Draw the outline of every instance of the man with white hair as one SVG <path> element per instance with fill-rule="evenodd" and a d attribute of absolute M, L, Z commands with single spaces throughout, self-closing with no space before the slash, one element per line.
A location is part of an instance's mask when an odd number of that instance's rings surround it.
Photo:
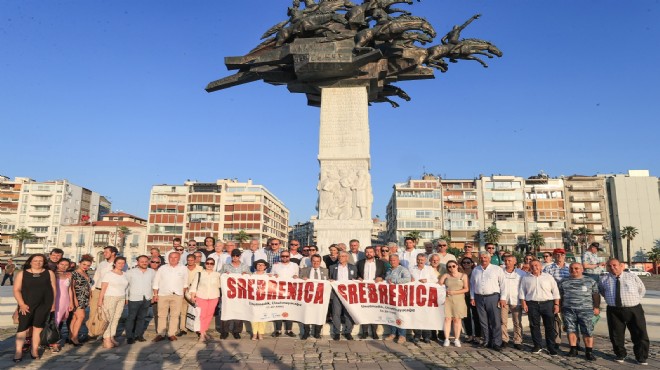
<path fill-rule="evenodd" d="M 267 257 L 260 245 L 260 241 L 257 239 L 252 239 L 249 244 L 249 248 L 242 253 L 241 258 L 241 262 L 246 265 L 250 267 L 250 271 L 254 273 L 254 262 L 260 260 L 267 260 Z"/>
<path fill-rule="evenodd" d="M 504 271 L 498 266 L 491 264 L 491 256 L 489 252 L 483 251 L 479 253 L 479 259 L 480 265 L 473 269 L 470 281 L 470 291 L 471 305 L 477 307 L 478 314 L 484 340 L 481 346 L 500 352 L 502 344 L 502 336 L 501 313 L 497 303 L 501 306 L 506 306 L 506 301 L 501 298 L 507 295 Z"/>

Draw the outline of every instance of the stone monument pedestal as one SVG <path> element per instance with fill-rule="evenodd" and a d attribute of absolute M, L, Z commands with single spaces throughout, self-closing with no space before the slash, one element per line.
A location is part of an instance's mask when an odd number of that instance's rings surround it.
<path fill-rule="evenodd" d="M 337 87 L 321 88 L 321 108 L 319 146 L 320 177 L 317 188 L 319 192 L 318 209 L 318 217 L 314 222 L 317 245 L 321 254 L 326 254 L 330 244 L 343 242 L 347 244 L 352 239 L 359 240 L 362 248 L 371 244 L 371 232 L 373 224 L 371 213 L 373 199 L 370 174 L 370 145 L 368 115 L 368 103 L 367 86 L 361 87 Z"/>

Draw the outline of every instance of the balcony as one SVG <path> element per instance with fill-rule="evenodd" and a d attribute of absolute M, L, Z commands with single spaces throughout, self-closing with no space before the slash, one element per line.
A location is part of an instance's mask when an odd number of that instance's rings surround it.
<path fill-rule="evenodd" d="M 599 213 L 603 211 L 599 209 L 593 209 L 579 208 L 573 207 L 572 209 L 571 207 L 571 212 L 576 213 Z"/>
<path fill-rule="evenodd" d="M 597 185 L 593 185 L 585 184 L 583 185 L 569 185 L 568 188 L 572 191 L 598 191 L 602 189 L 602 187 Z"/>
<path fill-rule="evenodd" d="M 62 245 L 64 248 L 71 247 L 72 245 L 72 243 L 70 242 L 63 242 Z"/>
<path fill-rule="evenodd" d="M 600 195 L 597 195 L 593 196 L 570 196 L 570 201 L 575 202 L 581 202 L 585 201 L 590 202 L 600 202 L 603 198 L 604 200 L 604 196 Z"/>
<path fill-rule="evenodd" d="M 80 243 L 76 243 L 76 247 L 84 247 L 85 245 L 85 243 L 83 242 L 78 242 Z"/>
<path fill-rule="evenodd" d="M 98 247 L 103 248 L 107 247 L 110 244 L 107 242 L 99 242 L 95 241 L 93 244 L 94 247 Z"/>
<path fill-rule="evenodd" d="M 130 243 L 129 245 L 134 248 L 139 246 L 139 243 Z"/>

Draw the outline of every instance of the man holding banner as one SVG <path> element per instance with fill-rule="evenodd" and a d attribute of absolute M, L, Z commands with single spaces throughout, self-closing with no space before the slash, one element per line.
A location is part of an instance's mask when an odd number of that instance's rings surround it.
<path fill-rule="evenodd" d="M 328 269 L 321 267 L 322 259 L 320 255 L 316 254 L 311 256 L 311 267 L 306 267 L 302 268 L 298 277 L 304 280 L 327 280 L 329 275 Z M 312 336 L 317 339 L 321 338 L 322 325 L 310 324 L 304 324 L 304 333 L 301 339 L 305 340 Z"/>
<path fill-rule="evenodd" d="M 390 262 L 392 269 L 386 274 L 386 281 L 390 284 L 403 284 L 411 282 L 411 275 L 408 269 L 400 264 L 400 259 L 398 255 L 394 254 L 390 256 Z M 396 340 L 397 343 L 402 343 L 406 342 L 406 329 L 391 325 L 390 328 L 390 334 L 383 339 L 386 340 Z"/>
<path fill-rule="evenodd" d="M 370 246 L 365 248 L 365 258 L 358 261 L 356 266 L 358 279 L 362 281 L 370 281 L 378 283 L 384 280 L 387 271 L 384 262 L 381 260 L 376 258 L 376 255 L 374 247 Z M 361 330 L 360 339 L 366 339 L 368 335 L 368 329 L 371 328 L 373 339 L 379 339 L 377 332 L 377 324 L 369 324 L 367 325 L 361 325 Z"/>
<path fill-rule="evenodd" d="M 335 291 L 333 291 L 331 300 L 332 308 L 332 320 L 335 331 L 333 335 L 333 340 L 338 341 L 342 332 L 342 318 L 344 322 L 344 328 L 343 332 L 344 336 L 347 340 L 353 340 L 352 334 L 351 334 L 354 324 L 353 320 L 348 312 L 341 302 Z M 353 265 L 348 263 L 349 256 L 347 252 L 341 251 L 338 258 L 338 263 L 331 266 L 329 272 L 329 276 L 331 281 L 345 282 L 357 279 L 357 268 Z"/>

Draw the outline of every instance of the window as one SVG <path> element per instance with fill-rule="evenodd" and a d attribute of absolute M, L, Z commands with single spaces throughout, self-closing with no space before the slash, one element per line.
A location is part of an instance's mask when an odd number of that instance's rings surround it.
<path fill-rule="evenodd" d="M 109 234 L 107 233 L 95 233 L 94 236 L 94 242 L 95 244 L 102 243 L 106 243 L 107 245 L 109 238 Z"/>

